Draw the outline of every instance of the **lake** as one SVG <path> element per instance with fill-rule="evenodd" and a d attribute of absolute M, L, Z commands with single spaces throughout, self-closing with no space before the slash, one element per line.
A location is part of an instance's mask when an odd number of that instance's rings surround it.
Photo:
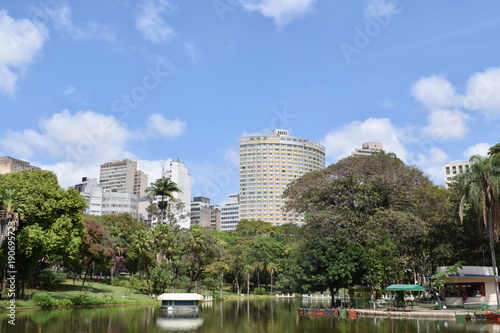
<path fill-rule="evenodd" d="M 46 310 L 17 310 L 15 326 L 8 324 L 7 312 L 0 312 L 0 332 L 82 333 L 87 332 L 97 333 L 148 332 L 161 332 L 254 333 L 311 333 L 334 332 L 344 333 L 403 332 L 407 333 L 462 332 L 500 332 L 500 325 L 471 321 L 458 321 L 454 318 L 446 319 L 408 319 L 362 316 L 355 319 L 319 316 L 315 317 L 299 315 L 297 309 L 301 304 L 301 300 L 293 299 L 281 299 L 269 300 L 250 299 L 209 303 L 205 303 L 198 313 L 168 313 L 160 310 L 160 306 L 134 306 Z"/>

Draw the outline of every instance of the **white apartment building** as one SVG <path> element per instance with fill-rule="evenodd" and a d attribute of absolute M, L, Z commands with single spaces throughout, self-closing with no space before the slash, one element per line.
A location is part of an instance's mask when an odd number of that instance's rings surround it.
<path fill-rule="evenodd" d="M 283 208 L 285 203 L 282 197 L 283 192 L 289 183 L 307 173 L 325 168 L 325 149 L 321 144 L 307 139 L 290 136 L 288 130 L 274 130 L 270 135 L 261 135 L 249 136 L 240 138 L 240 167 L 239 200 L 240 219 L 255 220 L 261 220 L 277 225 L 289 223 L 301 225 L 305 222 L 302 215 L 295 212 L 284 212 Z M 222 215 L 221 217 L 221 230 L 222 228 Z"/>
<path fill-rule="evenodd" d="M 240 220 L 239 207 L 239 194 L 234 194 L 229 196 L 228 200 L 224 204 L 220 205 L 220 231 L 224 232 L 228 232 L 236 229 L 237 226 Z"/>
<path fill-rule="evenodd" d="M 205 197 L 194 197 L 191 203 L 191 207 L 190 222 L 191 225 L 198 225 L 203 227 L 207 227 L 212 228 L 211 221 L 211 212 L 210 199 Z"/>
<path fill-rule="evenodd" d="M 175 182 L 181 191 L 182 192 L 174 192 L 173 194 L 174 198 L 180 201 L 184 204 L 184 208 L 182 212 L 179 212 L 178 217 L 178 223 L 181 228 L 188 229 L 190 226 L 190 220 L 191 202 L 192 180 L 192 176 L 188 172 L 187 166 L 181 161 L 177 160 L 178 161 L 170 161 L 170 170 L 166 171 L 164 174 L 165 177 L 170 177 L 173 182 Z"/>
<path fill-rule="evenodd" d="M 134 218 L 138 218 L 138 195 L 131 193 L 122 193 L 107 189 L 105 189 L 97 183 L 97 178 L 91 179 L 83 177 L 81 183 L 74 186 L 86 200 L 88 206 L 84 212 L 86 214 L 99 216 L 111 214 L 130 213 Z"/>
<path fill-rule="evenodd" d="M 469 171 L 470 166 L 470 162 L 468 161 L 456 161 L 454 162 L 444 163 L 444 178 L 446 186 L 452 181 L 454 177 L 458 175 Z"/>

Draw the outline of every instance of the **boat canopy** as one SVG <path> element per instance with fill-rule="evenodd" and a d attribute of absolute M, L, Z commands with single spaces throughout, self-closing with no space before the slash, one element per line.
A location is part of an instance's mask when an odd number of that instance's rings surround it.
<path fill-rule="evenodd" d="M 426 289 L 422 286 L 417 284 L 392 284 L 386 288 L 386 290 L 403 291 L 423 291 Z"/>

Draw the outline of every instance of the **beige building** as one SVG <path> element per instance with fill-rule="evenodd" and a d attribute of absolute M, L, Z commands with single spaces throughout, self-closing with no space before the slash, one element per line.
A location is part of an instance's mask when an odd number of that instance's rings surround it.
<path fill-rule="evenodd" d="M 126 159 L 122 161 L 115 161 L 103 164 L 100 167 L 100 180 L 99 184 L 106 190 L 115 191 L 121 193 L 132 193 L 142 197 L 146 195 L 145 190 L 148 186 L 148 176 L 141 171 L 137 169 L 137 162 Z"/>
<path fill-rule="evenodd" d="M 40 170 L 40 168 L 35 166 L 33 166 L 28 162 L 16 159 L 9 156 L 4 156 L 6 157 L 0 157 L 0 174 L 3 174 L 15 172 L 23 170 Z"/>
<path fill-rule="evenodd" d="M 262 220 L 277 225 L 289 223 L 300 225 L 304 223 L 303 215 L 293 212 L 285 213 L 283 209 L 284 205 L 283 192 L 289 183 L 307 173 L 325 168 L 325 149 L 321 144 L 307 139 L 290 136 L 288 130 L 275 130 L 269 135 L 261 135 L 249 136 L 240 138 L 240 167 L 239 202 L 240 220 L 246 219 L 251 220 Z"/>
<path fill-rule="evenodd" d="M 376 142 L 367 142 L 362 144 L 362 148 L 355 148 L 355 152 L 352 152 L 352 156 L 368 156 L 374 153 L 381 152 L 383 149 L 382 143 Z"/>

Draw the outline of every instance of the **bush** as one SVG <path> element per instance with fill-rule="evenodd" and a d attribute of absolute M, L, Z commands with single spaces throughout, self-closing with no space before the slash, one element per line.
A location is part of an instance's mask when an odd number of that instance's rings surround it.
<path fill-rule="evenodd" d="M 261 287 L 262 288 L 255 288 L 254 291 L 254 295 L 266 295 L 267 293 L 265 289 Z"/>
<path fill-rule="evenodd" d="M 79 295 L 81 296 L 74 297 L 70 299 L 73 304 L 76 305 L 99 305 L 109 303 L 103 298 L 92 295 Z"/>
<path fill-rule="evenodd" d="M 65 281 L 65 277 L 62 275 L 55 272 L 52 269 L 48 268 L 43 270 L 42 270 L 40 274 L 39 275 L 39 280 L 41 285 L 44 289 L 49 290 Z"/>
<path fill-rule="evenodd" d="M 44 307 L 48 307 L 57 305 L 57 301 L 51 296 L 45 293 L 35 293 L 32 298 L 32 302 L 37 306 Z"/>
<path fill-rule="evenodd" d="M 144 287 L 144 285 L 142 281 L 137 278 L 133 276 L 132 275 L 129 279 L 129 280 L 131 287 L 132 288 L 139 291 L 143 289 Z"/>

